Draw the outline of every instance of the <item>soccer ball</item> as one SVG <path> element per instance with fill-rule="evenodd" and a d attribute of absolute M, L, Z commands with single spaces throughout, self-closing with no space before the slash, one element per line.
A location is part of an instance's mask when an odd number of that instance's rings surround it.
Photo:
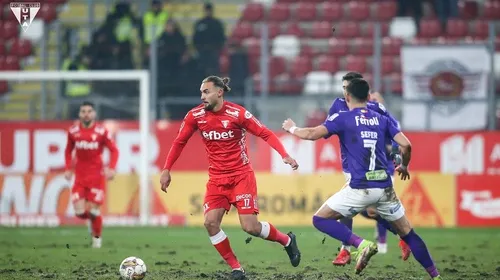
<path fill-rule="evenodd" d="M 143 260 L 139 258 L 131 256 L 123 260 L 119 268 L 119 270 L 121 278 L 125 280 L 144 279 L 146 275 L 146 270 L 147 272 L 146 266 Z"/>

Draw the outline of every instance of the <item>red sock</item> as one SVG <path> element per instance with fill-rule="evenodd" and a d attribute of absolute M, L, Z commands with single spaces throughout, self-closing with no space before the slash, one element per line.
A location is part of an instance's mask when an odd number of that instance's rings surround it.
<path fill-rule="evenodd" d="M 259 236 L 264 239 L 271 241 L 280 243 L 281 245 L 285 246 L 289 245 L 290 240 L 291 241 L 289 236 L 283 233 L 278 230 L 271 224 L 267 222 L 260 222 L 262 226 L 261 234 Z"/>
<path fill-rule="evenodd" d="M 78 218 L 83 219 L 87 219 L 89 218 L 89 214 L 88 212 L 84 212 L 84 213 L 76 215 Z"/>
<path fill-rule="evenodd" d="M 102 232 L 102 225 L 103 221 L 102 220 L 102 216 L 99 215 L 99 216 L 92 217 L 91 224 L 92 232 L 92 236 L 95 237 L 100 237 Z"/>
<path fill-rule="evenodd" d="M 222 257 L 226 262 L 232 269 L 236 269 L 241 268 L 241 266 L 234 253 L 230 245 L 229 239 L 227 237 L 223 231 L 221 230 L 220 232 L 215 235 L 210 237 L 211 242 Z"/>

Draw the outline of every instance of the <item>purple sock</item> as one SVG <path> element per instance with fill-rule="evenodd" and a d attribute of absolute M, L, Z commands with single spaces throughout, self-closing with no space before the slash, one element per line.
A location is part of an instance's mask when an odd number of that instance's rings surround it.
<path fill-rule="evenodd" d="M 439 276 L 439 272 L 438 272 L 427 248 L 423 240 L 415 233 L 413 229 L 406 235 L 402 238 L 409 246 L 415 258 L 426 270 L 431 277 L 435 277 Z"/>
<path fill-rule="evenodd" d="M 357 248 L 363 240 L 363 239 L 358 236 L 352 232 L 349 228 L 337 221 L 332 219 L 328 219 L 316 216 L 313 216 L 313 225 L 320 231 L 348 245 L 351 245 Z"/>
<path fill-rule="evenodd" d="M 348 229 L 352 231 L 353 222 L 352 218 L 343 218 L 339 220 L 340 222 L 341 223 L 347 227 Z M 347 246 L 349 246 L 349 244 L 343 242 L 342 245 Z"/>
<path fill-rule="evenodd" d="M 386 242 L 387 234 L 387 230 L 385 226 L 379 222 L 377 222 L 377 239 L 378 243 L 380 243 L 385 244 Z"/>

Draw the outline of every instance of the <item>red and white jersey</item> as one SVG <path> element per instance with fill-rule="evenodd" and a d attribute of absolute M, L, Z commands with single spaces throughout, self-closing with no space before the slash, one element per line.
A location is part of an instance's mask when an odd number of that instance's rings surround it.
<path fill-rule="evenodd" d="M 272 146 L 280 146 L 276 148 L 282 156 L 287 156 L 285 149 L 274 134 L 257 120 L 253 115 L 242 106 L 229 102 L 224 102 L 222 108 L 216 112 L 206 111 L 203 105 L 198 106 L 188 112 L 180 128 L 179 133 L 170 151 L 165 164 L 165 169 L 170 169 L 173 164 L 180 154 L 183 147 L 195 131 L 198 129 L 205 145 L 209 163 L 209 173 L 210 177 L 220 177 L 231 176 L 244 173 L 252 170 L 248 153 L 246 141 L 246 134 L 249 132 L 269 142 L 268 139 L 273 138 Z"/>
<path fill-rule="evenodd" d="M 118 150 L 108 131 L 102 125 L 93 125 L 92 127 L 86 128 L 78 124 L 69 128 L 67 138 L 67 143 L 65 153 L 65 160 L 66 170 L 70 170 L 72 166 L 72 153 L 74 149 L 76 161 L 75 166 L 75 174 L 77 179 L 83 177 L 93 177 L 101 175 L 103 170 L 102 153 L 105 146 L 110 150 L 110 159 L 109 168 L 115 169 L 118 157 Z"/>

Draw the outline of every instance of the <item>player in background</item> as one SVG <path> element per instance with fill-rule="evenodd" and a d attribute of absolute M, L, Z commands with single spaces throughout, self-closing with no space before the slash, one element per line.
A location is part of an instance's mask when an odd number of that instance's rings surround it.
<path fill-rule="evenodd" d="M 72 168 L 72 164 L 73 150 L 75 150 L 75 156 L 76 162 L 74 168 L 75 178 L 71 196 L 76 216 L 82 219 L 86 219 L 90 220 L 90 225 L 93 248 L 100 248 L 102 244 L 101 234 L 102 232 L 102 217 L 100 211 L 100 207 L 104 201 L 106 180 L 110 180 L 114 178 L 116 165 L 119 152 L 109 133 L 103 126 L 96 124 L 96 115 L 94 104 L 90 102 L 83 102 L 80 107 L 79 116 L 80 123 L 69 128 L 67 138 L 67 143 L 65 151 L 65 178 L 70 181 L 73 175 Z M 110 152 L 110 162 L 108 168 L 103 168 L 102 155 L 104 147 L 108 148 Z"/>
<path fill-rule="evenodd" d="M 246 131 L 261 138 L 282 156 L 284 163 L 290 165 L 294 170 L 298 168 L 298 164 L 287 152 L 277 136 L 262 124 L 248 111 L 244 107 L 224 100 L 224 94 L 231 90 L 228 86 L 229 78 L 222 78 L 215 76 L 210 76 L 203 80 L 200 88 L 202 104 L 189 111 L 185 117 L 178 134 L 168 154 L 160 180 L 162 190 L 166 193 L 171 181 L 170 171 L 173 165 L 180 155 L 187 142 L 196 130 L 199 130 L 205 146 L 209 163 L 209 178 L 204 199 L 205 227 L 209 235 L 210 241 L 232 270 L 232 279 L 245 279 L 245 272 L 236 257 L 230 245 L 228 238 L 220 226 L 224 215 L 229 211 L 232 205 L 237 208 L 242 229 L 249 234 L 267 240 L 279 243 L 284 247 L 289 257 L 291 264 L 295 267 L 299 265 L 301 257 L 296 240 L 296 236 L 292 233 L 284 234 L 274 227 L 271 223 L 258 220 L 257 191 L 256 179 L 248 155 L 246 141 Z"/>
<path fill-rule="evenodd" d="M 386 238 L 388 230 L 395 234 L 396 233 L 389 223 L 376 214 L 377 213 L 370 208 L 359 213 L 364 217 L 376 220 L 377 242 L 379 253 L 387 253 L 387 248 Z M 346 88 L 351 80 L 364 77 L 358 72 L 350 72 L 342 77 L 344 98 L 336 98 L 329 109 L 328 116 L 332 116 L 336 113 L 350 111 L 346 100 L 347 95 Z M 371 94 L 370 97 L 375 99 L 371 101 L 367 102 L 367 108 L 387 117 L 395 126 L 399 127 L 399 123 L 385 108 L 381 103 L 377 103 L 375 100 L 381 96 L 376 94 Z M 341 248 L 337 256 L 332 262 L 335 265 L 343 266 L 351 262 L 350 246 L 344 243 Z M 397 143 L 387 138 L 387 160 L 390 162 L 394 161 L 399 166 L 401 159 L 399 153 Z M 341 155 L 343 172 L 346 179 L 346 185 L 348 185 L 351 178 L 351 175 L 346 154 L 345 148 L 341 146 Z M 411 254 L 410 247 L 401 239 L 398 246 L 401 248 L 402 259 L 407 260 Z M 353 226 L 353 220 L 350 218 L 344 218 L 339 221 L 347 226 L 351 231 Z M 395 169 L 394 164 L 389 164 L 386 168 L 392 179 Z"/>
<path fill-rule="evenodd" d="M 283 129 L 304 140 L 315 140 L 332 135 L 338 135 L 341 145 L 345 150 L 351 177 L 350 183 L 328 199 L 313 216 L 313 224 L 320 231 L 336 239 L 355 247 L 359 250 L 357 256 L 356 273 L 360 273 L 367 265 L 371 257 L 377 253 L 377 246 L 374 242 L 361 238 L 337 220 L 346 217 L 351 218 L 370 206 L 375 207 L 378 214 L 388 221 L 398 234 L 410 247 L 415 258 L 426 270 L 432 279 L 441 279 L 439 274 L 424 242 L 413 230 L 406 216 L 404 207 L 393 189 L 393 184 L 387 169 L 388 163 L 386 155 L 386 139 L 390 138 L 397 142 L 402 154 L 402 164 L 396 168 L 402 180 L 409 179 L 408 165 L 411 158 L 411 144 L 404 134 L 387 117 L 368 109 L 367 104 L 369 96 L 369 85 L 365 80 L 357 78 L 350 81 L 346 88 L 346 101 L 349 105 L 350 111 L 333 114 L 321 126 L 305 128 L 298 128 L 291 119 L 285 120 L 283 124 Z"/>

